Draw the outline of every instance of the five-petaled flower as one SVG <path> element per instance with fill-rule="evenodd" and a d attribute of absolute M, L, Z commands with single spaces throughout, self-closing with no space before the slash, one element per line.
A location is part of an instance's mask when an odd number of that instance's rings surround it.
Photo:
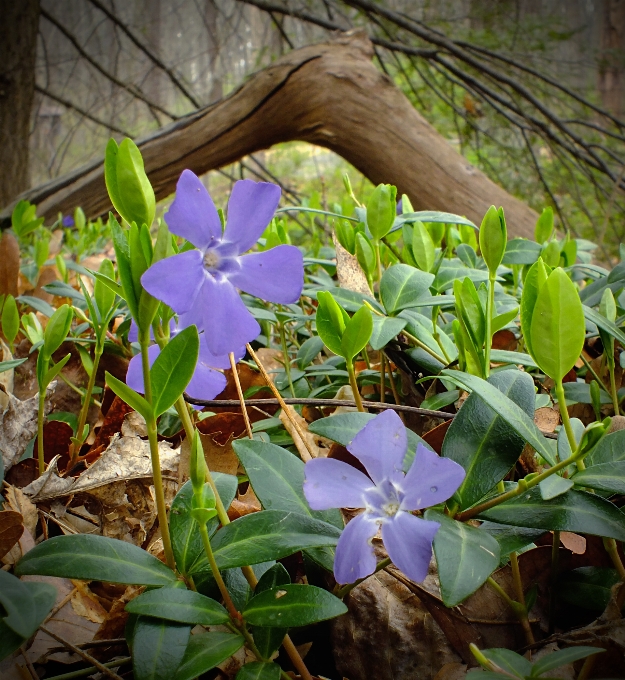
<path fill-rule="evenodd" d="M 432 543 L 440 524 L 411 515 L 411 511 L 424 509 L 443 502 L 452 496 L 465 478 L 465 470 L 452 460 L 441 457 L 421 444 L 417 448 L 414 460 L 406 475 L 401 468 L 407 449 L 407 437 L 405 427 L 395 412 L 387 410 L 374 418 L 357 434 L 347 448 L 364 466 L 370 477 L 344 462 L 328 458 L 316 458 L 305 465 L 304 493 L 313 511 L 344 507 L 365 508 L 363 512 L 349 522 L 341 535 L 337 546 L 334 567 L 335 578 L 340 583 L 352 583 L 373 573 L 376 567 L 376 559 L 371 541 L 381 527 L 382 539 L 392 562 L 415 582 L 422 582 L 427 575 L 432 552 Z"/>
<path fill-rule="evenodd" d="M 205 340 L 205 333 L 200 333 L 200 342 L 198 359 L 193 376 L 185 390 L 188 395 L 194 399 L 209 400 L 213 399 L 225 389 L 227 381 L 223 373 L 215 369 L 225 369 L 231 367 L 228 355 L 217 356 L 211 353 Z M 132 358 L 129 364 L 126 377 L 126 384 L 138 393 L 145 393 L 141 355 L 139 354 Z M 153 345 L 148 348 L 149 365 L 152 365 L 160 353 L 159 345 Z M 181 318 L 176 326 L 173 319 L 170 323 L 170 333 L 172 338 L 186 326 Z M 128 336 L 129 341 L 134 342 L 138 337 L 138 328 L 133 320 Z M 235 360 L 238 361 L 245 353 L 245 348 L 239 348 L 235 353 Z M 191 405 L 195 408 L 200 409 L 203 407 Z"/>
<path fill-rule="evenodd" d="M 179 315 L 185 314 L 186 322 L 209 332 L 206 339 L 210 351 L 216 355 L 227 354 L 255 339 L 260 331 L 260 327 L 239 296 L 237 289 L 274 303 L 287 304 L 298 301 L 303 285 L 303 256 L 296 246 L 281 245 L 266 251 L 243 254 L 254 246 L 275 213 L 281 194 L 280 187 L 275 184 L 242 180 L 235 182 L 228 204 L 227 219 L 223 235 L 220 217 L 206 189 L 194 173 L 184 169 L 178 182 L 175 199 L 164 218 L 171 232 L 186 239 L 198 249 L 183 252 L 155 263 L 142 276 L 141 283 L 151 295 L 167 304 Z"/>

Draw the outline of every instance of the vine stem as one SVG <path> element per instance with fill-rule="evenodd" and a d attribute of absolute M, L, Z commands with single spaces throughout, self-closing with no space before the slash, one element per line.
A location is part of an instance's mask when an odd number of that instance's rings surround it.
<path fill-rule="evenodd" d="M 358 411 L 362 412 L 366 411 L 363 406 L 362 399 L 358 387 L 353 364 L 352 360 L 346 360 L 346 364 L 348 372 L 350 385 L 352 389 L 353 394 L 355 403 Z"/>
<path fill-rule="evenodd" d="M 76 461 L 80 451 L 80 447 L 83 441 L 82 436 L 87 419 L 92 394 L 95 384 L 96 374 L 103 351 L 103 347 L 98 339 L 95 346 L 94 355 L 94 359 L 91 373 L 84 396 L 84 401 L 80 412 L 78 424 L 76 431 L 76 436 L 81 439 L 81 443 L 72 444 L 70 450 L 70 464 L 68 470 Z"/>
<path fill-rule="evenodd" d="M 616 599 L 617 606 L 620 611 L 625 603 L 625 567 L 620 557 L 615 539 L 611 538 L 604 538 L 603 540 L 604 546 L 610 557 L 618 573 L 622 583 L 619 589 Z"/>
<path fill-rule="evenodd" d="M 487 299 L 486 320 L 484 362 L 484 377 L 488 378 L 490 374 L 490 362 L 492 338 L 492 321 L 494 306 L 494 301 L 495 279 L 493 275 L 489 273 L 488 297 Z"/>
<path fill-rule="evenodd" d="M 197 522 L 200 532 L 205 553 L 209 562 L 211 569 L 231 619 L 236 622 L 241 622 L 241 616 L 234 604 L 218 567 L 213 553 L 205 523 Z"/>
<path fill-rule="evenodd" d="M 522 583 L 520 587 L 522 602 L 514 601 L 496 581 L 492 577 L 488 577 L 487 582 L 508 605 L 519 621 L 524 632 L 528 646 L 536 643 L 530 626 L 526 608 L 524 602 L 524 596 L 522 590 Z M 513 571 L 514 576 L 514 566 L 511 564 Z M 520 584 L 520 572 L 518 576 Z M 516 565 L 518 570 L 518 561 Z M 513 553 L 516 558 L 516 554 Z M 514 580 L 516 581 L 516 576 Z"/>
<path fill-rule="evenodd" d="M 39 476 L 43 475 L 45 470 L 44 449 L 44 434 L 43 430 L 44 422 L 45 396 L 46 392 L 45 387 L 42 393 L 40 390 L 38 405 L 37 428 L 38 436 L 37 434 L 38 464 L 38 468 Z"/>

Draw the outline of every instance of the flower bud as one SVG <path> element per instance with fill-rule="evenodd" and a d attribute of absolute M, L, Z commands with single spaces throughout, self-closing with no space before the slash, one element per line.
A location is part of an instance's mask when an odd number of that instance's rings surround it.
<path fill-rule="evenodd" d="M 480 227 L 479 242 L 481 253 L 491 275 L 494 276 L 498 268 L 501 263 L 506 249 L 507 241 L 507 231 L 503 208 L 496 209 L 494 206 L 491 206 L 484 217 Z"/>
<path fill-rule="evenodd" d="M 374 190 L 367 204 L 367 225 L 373 238 L 379 240 L 386 236 L 392 227 L 396 216 L 396 187 L 391 185 L 380 184 Z"/>

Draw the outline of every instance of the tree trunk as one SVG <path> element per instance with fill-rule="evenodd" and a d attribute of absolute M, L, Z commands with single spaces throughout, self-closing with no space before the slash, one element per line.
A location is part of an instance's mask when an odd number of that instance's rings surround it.
<path fill-rule="evenodd" d="M 625 57 L 625 0 L 603 0 L 599 66 L 599 89 L 603 104 L 611 113 L 618 117 L 622 115 L 625 102 L 625 71 L 623 64 Z"/>
<path fill-rule="evenodd" d="M 39 18 L 39 0 L 0 0 L 0 15 L 3 29 L 0 41 L 0 206 L 5 206 L 29 186 L 29 175 L 28 166 L 31 113 L 34 95 L 36 46 Z"/>
<path fill-rule="evenodd" d="M 310 46 L 291 52 L 256 74 L 225 99 L 171 124 L 139 143 L 147 171 L 158 198 L 163 198 L 172 192 L 182 170 L 188 168 L 199 174 L 227 165 L 247 155 L 281 142 L 299 140 L 323 146 L 337 153 L 350 162 L 374 183 L 388 182 L 397 185 L 399 193 L 407 193 L 416 209 L 441 210 L 465 215 L 478 224 L 491 203 L 505 208 L 510 234 L 531 236 L 537 216 L 532 209 L 494 183 L 453 149 L 415 109 L 393 82 L 373 66 L 371 42 L 361 32 L 339 35 L 333 42 Z M 68 212 L 80 205 L 90 217 L 102 214 L 111 208 L 104 184 L 102 162 L 96 162 L 71 174 L 26 193 L 24 197 L 39 205 L 39 214 L 53 219 L 59 211 Z"/>

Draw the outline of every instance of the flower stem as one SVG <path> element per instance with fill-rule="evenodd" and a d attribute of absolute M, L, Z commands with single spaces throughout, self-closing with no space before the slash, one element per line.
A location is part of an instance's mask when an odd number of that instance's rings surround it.
<path fill-rule="evenodd" d="M 357 408 L 359 412 L 364 412 L 365 410 L 363 406 L 361 396 L 358 387 L 353 364 L 353 361 L 346 359 L 346 364 L 348 372 L 350 385 L 352 388 L 355 403 Z"/>
<path fill-rule="evenodd" d="M 484 379 L 488 378 L 490 374 L 490 362 L 492 338 L 492 319 L 494 308 L 495 277 L 489 273 L 488 292 L 486 315 L 485 343 L 484 352 Z"/>
<path fill-rule="evenodd" d="M 493 578 L 489 577 L 486 581 L 508 605 L 521 624 L 528 645 L 533 645 L 535 641 L 529 621 L 527 610 L 524 603 L 513 600 Z M 522 583 L 520 586 L 521 595 L 524 601 L 522 590 Z M 519 584 L 520 582 L 520 572 L 519 574 Z M 514 574 L 514 565 L 513 568 L 513 576 Z M 518 568 L 518 561 L 516 567 Z"/>
<path fill-rule="evenodd" d="M 246 428 L 247 434 L 249 439 L 253 439 L 252 429 L 244 398 L 244 396 L 235 361 L 234 353 L 230 352 L 229 355 L 229 359 L 234 380 L 237 391 Z M 280 326 L 281 330 L 281 337 L 284 338 L 284 334 L 282 326 Z M 290 372 L 286 371 L 290 381 Z"/>
<path fill-rule="evenodd" d="M 240 621 L 241 617 L 232 600 L 217 564 L 211 547 L 207 529 L 205 523 L 198 523 L 204 549 L 206 555 L 214 577 L 219 589 L 231 619 L 236 622 Z"/>
<path fill-rule="evenodd" d="M 561 379 L 556 382 L 555 387 L 558 404 L 561 416 L 571 451 L 575 452 L 578 446 L 572 427 L 566 404 L 562 381 Z M 582 470 L 586 468 L 582 459 L 575 461 L 577 466 L 578 470 Z"/>
<path fill-rule="evenodd" d="M 37 434 L 38 454 L 38 467 L 39 477 L 45 472 L 44 450 L 44 433 L 43 429 L 44 423 L 45 395 L 46 391 L 45 388 L 39 394 L 37 428 L 38 436 Z"/>
<path fill-rule="evenodd" d="M 611 361 L 609 361 L 608 366 L 610 378 L 610 388 L 612 400 L 614 411 L 614 415 L 620 415 L 618 395 L 615 378 L 615 365 L 614 360 Z"/>
<path fill-rule="evenodd" d="M 103 351 L 103 347 L 98 339 L 95 346 L 92 369 L 84 396 L 84 400 L 82 406 L 79 416 L 78 425 L 76 431 L 76 436 L 80 443 L 72 444 L 70 451 L 70 463 L 69 467 L 73 466 L 77 459 L 80 451 L 80 447 L 84 441 L 83 437 L 83 433 L 87 419 L 89 409 L 91 402 L 91 398 L 93 390 L 95 384 L 96 374 Z"/>

